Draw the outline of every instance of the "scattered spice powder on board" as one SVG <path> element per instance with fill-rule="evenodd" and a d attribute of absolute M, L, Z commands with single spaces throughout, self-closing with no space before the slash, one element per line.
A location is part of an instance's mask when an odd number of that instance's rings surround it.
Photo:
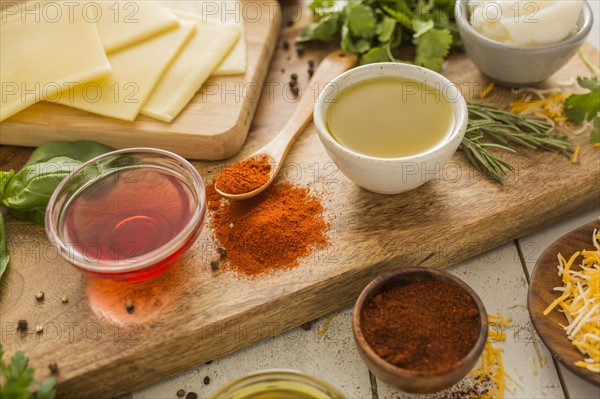
<path fill-rule="evenodd" d="M 221 172 L 216 178 L 215 185 L 220 191 L 231 194 L 243 194 L 254 191 L 264 185 L 270 179 L 271 166 L 267 155 L 262 156 L 253 158 L 239 162 Z"/>
<path fill-rule="evenodd" d="M 307 256 L 316 248 L 325 248 L 328 244 L 327 232 L 329 225 L 323 214 L 324 208 L 318 197 L 310 193 L 309 188 L 296 186 L 289 183 L 274 183 L 262 193 L 255 197 L 241 201 L 231 201 L 221 198 L 215 191 L 214 184 L 208 186 L 206 192 L 210 216 L 210 225 L 218 242 L 218 246 L 226 249 L 227 256 L 225 264 L 232 270 L 247 276 L 254 276 L 276 270 L 298 266 L 300 258 Z"/>
<path fill-rule="evenodd" d="M 436 374 L 449 371 L 455 363 L 468 354 L 477 341 L 479 328 L 479 315 L 476 303 L 465 290 L 449 282 L 425 280 L 416 280 L 404 284 L 399 283 L 373 297 L 361 314 L 361 323 L 364 335 L 371 348 L 383 359 L 402 368 Z"/>

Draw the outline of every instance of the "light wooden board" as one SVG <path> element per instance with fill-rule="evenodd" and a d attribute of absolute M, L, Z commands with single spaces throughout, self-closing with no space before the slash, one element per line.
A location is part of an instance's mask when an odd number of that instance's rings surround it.
<path fill-rule="evenodd" d="M 211 235 L 207 228 L 182 262 L 154 280 L 132 284 L 87 279 L 60 259 L 41 228 L 9 218 L 6 222 L 12 261 L 1 286 L 2 327 L 1 340 L 10 354 L 21 348 L 31 355 L 38 379 L 48 375 L 47 362 L 55 359 L 60 366 L 59 389 L 62 397 L 78 397 L 82 391 L 94 396 L 115 395 L 149 383 L 186 368 L 220 356 L 350 304 L 366 284 L 379 273 L 406 266 L 443 267 L 490 249 L 560 218 L 595 205 L 600 194 L 597 175 L 600 153 L 589 145 L 586 135 L 574 139 L 583 145 L 579 165 L 573 165 L 563 156 L 530 150 L 508 158 L 519 170 L 502 186 L 489 181 L 471 168 L 460 151 L 452 158 L 451 166 L 442 171 L 441 177 L 412 192 L 394 196 L 375 195 L 356 186 L 334 169 L 311 124 L 293 147 L 281 177 L 310 187 L 322 196 L 327 211 L 337 216 L 330 232 L 332 244 L 327 250 L 318 252 L 295 269 L 253 279 L 240 279 L 230 273 L 210 272 L 209 262 L 216 256 Z M 238 156 L 226 162 L 195 163 L 206 182 L 210 182 L 221 169 L 263 145 L 286 123 L 294 108 L 294 99 L 284 95 L 290 72 L 298 73 L 301 87 L 307 87 L 307 60 L 321 58 L 328 49 L 313 47 L 301 58 L 279 49 L 271 66 L 267 81 L 271 89 L 263 93 L 248 142 Z M 462 87 L 466 96 L 474 100 L 486 82 L 463 53 L 451 57 L 443 72 Z M 30 151 L 2 146 L 0 152 L 3 168 L 22 165 Z M 18 319 L 45 325 L 43 335 L 15 333 Z M 576 57 L 554 79 L 588 74 L 586 69 Z M 126 314 L 124 301 L 133 299 L 136 309 L 133 315 Z M 499 89 L 495 103 L 503 103 L 512 95 Z M 46 291 L 46 300 L 40 304 L 32 296 L 38 290 Z M 283 37 L 289 40 L 299 33 L 299 28 L 286 30 Z M 69 294 L 69 304 L 62 304 L 58 299 L 62 293 Z M 598 58 L 598 51 L 585 47 L 594 60 Z"/>
<path fill-rule="evenodd" d="M 245 74 L 210 78 L 177 118 L 170 123 L 166 123 L 140 115 L 133 123 L 96 115 L 65 106 L 43 102 L 34 105 L 0 123 L 0 145 L 38 146 L 49 141 L 69 139 L 82 139 L 95 140 L 116 148 L 139 147 L 155 147 L 169 150 L 191 159 L 219 160 L 227 158 L 238 152 L 244 143 L 254 114 L 281 24 L 281 11 L 277 2 L 266 0 L 254 0 L 241 3 L 240 10 L 245 23 L 247 46 L 247 70 Z M 225 2 L 216 2 L 218 12 L 223 14 L 233 8 Z"/>

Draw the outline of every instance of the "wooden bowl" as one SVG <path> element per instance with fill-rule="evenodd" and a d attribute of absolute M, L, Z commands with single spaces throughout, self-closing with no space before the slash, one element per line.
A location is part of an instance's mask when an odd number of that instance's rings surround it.
<path fill-rule="evenodd" d="M 458 382 L 472 370 L 482 354 L 488 334 L 488 320 L 486 311 L 480 299 L 473 289 L 460 279 L 444 271 L 420 268 L 409 268 L 382 275 L 371 282 L 362 292 L 357 300 L 354 308 L 352 321 L 354 338 L 360 355 L 372 373 L 385 383 L 410 393 L 434 393 L 450 387 Z M 458 286 L 468 293 L 474 299 L 479 315 L 479 328 L 478 337 L 473 347 L 468 354 L 454 365 L 450 371 L 443 373 L 434 373 L 401 368 L 388 362 L 377 355 L 367 342 L 361 328 L 361 319 L 362 309 L 369 304 L 375 295 L 392 287 L 398 283 L 412 281 L 440 281 L 449 282 Z"/>
<path fill-rule="evenodd" d="M 563 285 L 562 279 L 557 275 L 557 254 L 560 253 L 568 259 L 575 252 L 584 249 L 593 249 L 592 236 L 594 228 L 600 229 L 600 224 L 597 220 L 571 231 L 554 242 L 544 251 L 538 260 L 531 277 L 528 295 L 528 306 L 531 319 L 537 332 L 554 357 L 573 373 L 588 382 L 600 387 L 600 375 L 576 366 L 574 362 L 583 360 L 583 356 L 570 342 L 560 324 L 566 325 L 566 317 L 555 309 L 545 317 L 542 312 L 560 295 L 552 288 Z"/>

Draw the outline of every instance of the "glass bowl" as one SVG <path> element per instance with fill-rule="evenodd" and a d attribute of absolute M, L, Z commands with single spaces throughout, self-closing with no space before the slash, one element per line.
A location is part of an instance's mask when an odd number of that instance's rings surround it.
<path fill-rule="evenodd" d="M 249 374 L 233 381 L 218 390 L 209 397 L 213 399 L 273 399 L 292 398 L 315 399 L 344 399 L 345 397 L 340 391 L 328 384 L 316 378 L 294 370 L 276 369 L 271 370 L 265 370 Z"/>
<path fill-rule="evenodd" d="M 94 276 L 122 280 L 142 280 L 163 272 L 186 252 L 197 238 L 203 223 L 206 211 L 205 187 L 196 169 L 182 157 L 164 150 L 149 148 L 133 148 L 115 151 L 102 155 L 80 165 L 59 184 L 51 197 L 46 210 L 45 220 L 47 236 L 56 244 L 62 256 L 75 267 Z"/>

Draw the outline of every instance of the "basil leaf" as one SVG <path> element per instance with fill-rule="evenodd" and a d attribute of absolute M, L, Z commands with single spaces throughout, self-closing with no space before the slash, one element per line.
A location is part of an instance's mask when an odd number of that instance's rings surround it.
<path fill-rule="evenodd" d="M 14 172 L 15 171 L 11 170 L 7 172 L 0 171 L 0 199 L 3 197 L 4 193 L 4 188 L 8 181 L 14 176 Z"/>
<path fill-rule="evenodd" d="M 33 221 L 35 223 L 42 225 L 44 224 L 44 213 L 50 197 L 57 186 L 68 174 L 81 164 L 81 162 L 67 157 L 58 157 L 47 160 L 47 162 L 41 162 L 27 165 L 11 178 L 4 188 L 4 195 L 1 203 L 6 206 L 13 215 L 21 219 Z"/>
<path fill-rule="evenodd" d="M 10 260 L 10 256 L 7 248 L 7 244 L 5 227 L 3 215 L 0 212 L 0 280 L 4 273 Z"/>
<path fill-rule="evenodd" d="M 48 161 L 54 158 L 65 157 L 82 162 L 85 162 L 95 157 L 114 150 L 112 148 L 107 146 L 93 141 L 88 141 L 82 140 L 80 141 L 58 141 L 48 143 L 37 148 L 32 154 L 25 166 Z"/>

